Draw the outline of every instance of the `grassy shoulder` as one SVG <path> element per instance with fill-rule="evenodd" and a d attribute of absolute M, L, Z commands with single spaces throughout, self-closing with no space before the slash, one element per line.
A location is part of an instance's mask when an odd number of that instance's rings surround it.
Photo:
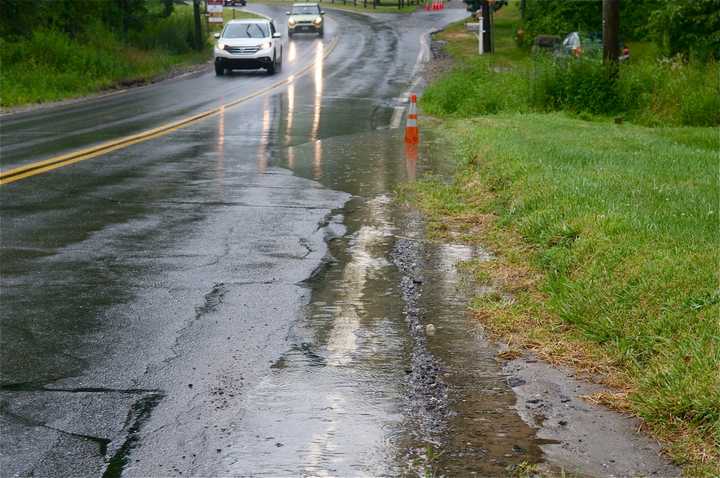
<path fill-rule="evenodd" d="M 178 6 L 172 16 L 135 35 L 123 42 L 114 34 L 99 26 L 89 28 L 81 37 L 75 38 L 54 30 L 38 30 L 26 39 L 10 41 L 0 39 L 0 106 L 9 107 L 48 102 L 83 96 L 123 85 L 143 83 L 168 74 L 176 70 L 207 62 L 210 57 L 210 47 L 198 52 L 188 47 L 192 37 L 192 9 L 188 6 Z M 237 11 L 236 18 L 256 17 L 253 13 Z M 228 8 L 225 14 L 227 19 L 232 19 L 232 13 Z"/>
<path fill-rule="evenodd" d="M 452 183 L 429 179 L 405 191 L 429 214 L 431 233 L 442 236 L 448 234 L 492 248 L 498 260 L 466 264 L 479 280 L 495 287 L 499 293 L 476 297 L 471 309 L 495 336 L 509 343 L 513 350 L 530 349 L 549 362 L 572 366 L 613 388 L 616 393 L 592 397 L 599 402 L 641 416 L 654 434 L 663 440 L 674 460 L 687 466 L 689 475 L 720 473 L 720 321 L 720 296 L 717 291 L 719 254 L 717 231 L 718 215 L 717 163 L 718 137 L 713 128 L 652 128 L 581 121 L 562 114 L 531 113 L 447 121 L 442 126 L 458 146 L 458 172 Z"/>
<path fill-rule="evenodd" d="M 429 87 L 420 105 L 443 118 L 431 120 L 456 146 L 457 173 L 451 182 L 430 179 L 406 187 L 401 194 L 427 212 L 431 233 L 482 244 L 497 255 L 494 261 L 465 264 L 469 271 L 498 292 L 478 296 L 470 306 L 494 337 L 510 344 L 510 356 L 527 348 L 551 363 L 568 365 L 609 386 L 611 391 L 587 399 L 637 415 L 689 476 L 719 476 L 720 468 L 720 319 L 718 209 L 717 161 L 720 139 L 715 128 L 678 126 L 683 121 L 645 121 L 617 124 L 605 115 L 565 108 L 553 113 L 525 101 L 529 81 L 519 81 L 515 72 L 533 61 L 511 41 L 514 12 L 512 6 L 496 19 L 498 54 L 481 60 L 475 57 L 476 40 L 459 23 L 439 35 L 459 65 Z M 462 105 L 452 112 L 441 104 Z"/>
<path fill-rule="evenodd" d="M 423 109 L 434 115 L 459 117 L 502 112 L 531 111 L 541 112 L 566 111 L 587 119 L 612 117 L 650 126 L 720 126 L 720 63 L 684 62 L 680 59 L 657 59 L 657 49 L 647 45 L 634 44 L 632 60 L 620 64 L 619 74 L 615 76 L 596 58 L 555 60 L 551 55 L 529 55 L 528 50 L 517 47 L 514 36 L 519 16 L 517 4 L 512 3 L 498 12 L 496 20 L 496 54 L 478 57 L 476 36 L 465 29 L 464 21 L 452 25 L 435 38 L 448 42 L 447 51 L 462 67 L 456 68 L 427 89 L 422 99 Z"/>

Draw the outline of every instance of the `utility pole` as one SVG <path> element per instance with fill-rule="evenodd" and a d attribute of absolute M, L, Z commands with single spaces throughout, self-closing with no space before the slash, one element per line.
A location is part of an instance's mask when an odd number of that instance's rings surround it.
<path fill-rule="evenodd" d="M 482 35 L 483 47 L 483 53 L 493 53 L 491 38 L 491 6 L 489 0 L 483 0 L 481 5 L 482 25 L 480 25 L 480 32 L 478 32 Z"/>
<path fill-rule="evenodd" d="M 194 17 L 195 37 L 195 46 L 198 51 L 202 50 L 202 47 L 204 42 L 202 38 L 202 31 L 200 11 L 200 0 L 193 0 L 193 13 Z"/>
<path fill-rule="evenodd" d="M 603 0 L 603 58 L 605 63 L 617 65 L 620 56 L 619 45 L 619 8 L 620 0 Z"/>

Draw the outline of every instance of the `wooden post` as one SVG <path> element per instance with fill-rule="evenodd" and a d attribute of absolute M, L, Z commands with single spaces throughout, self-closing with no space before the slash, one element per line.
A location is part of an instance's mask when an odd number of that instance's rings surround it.
<path fill-rule="evenodd" d="M 619 43 L 619 6 L 620 0 L 603 0 L 603 58 L 605 63 L 617 64 L 620 56 Z"/>

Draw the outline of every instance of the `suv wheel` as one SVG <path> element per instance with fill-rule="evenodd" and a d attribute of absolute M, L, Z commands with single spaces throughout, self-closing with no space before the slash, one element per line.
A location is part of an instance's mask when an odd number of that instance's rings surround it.
<path fill-rule="evenodd" d="M 216 76 L 223 76 L 225 72 L 225 69 L 221 61 L 216 61 L 214 65 L 215 71 Z"/>
<path fill-rule="evenodd" d="M 274 54 L 273 60 L 269 66 L 267 67 L 267 71 L 269 75 L 272 75 L 276 73 L 277 69 L 277 64 L 276 59 Z"/>

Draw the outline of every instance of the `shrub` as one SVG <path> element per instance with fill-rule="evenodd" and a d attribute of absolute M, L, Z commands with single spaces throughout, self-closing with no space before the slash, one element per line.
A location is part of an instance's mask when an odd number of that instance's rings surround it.
<path fill-rule="evenodd" d="M 424 110 L 433 115 L 467 117 L 480 114 L 493 114 L 505 111 L 525 112 L 530 110 L 541 111 L 567 111 L 582 115 L 621 115 L 634 122 L 651 126 L 668 125 L 709 126 L 720 125 L 720 66 L 716 63 L 684 62 L 678 59 L 621 63 L 618 75 L 614 75 L 597 59 L 556 59 L 550 56 L 540 55 L 528 63 L 517 63 L 514 68 L 499 68 L 486 59 L 477 59 L 448 73 L 444 79 L 429 86 L 421 99 Z"/>
<path fill-rule="evenodd" d="M 571 59 L 555 61 L 551 59 L 542 58 L 534 63 L 531 79 L 531 87 L 532 96 L 530 101 L 533 106 L 541 110 L 566 110 L 574 112 L 586 112 L 594 114 L 613 114 L 619 109 L 619 98 L 616 92 L 616 80 L 613 74 L 601 63 L 593 59 Z"/>
<path fill-rule="evenodd" d="M 138 47 L 145 49 L 162 49 L 172 53 L 180 54 L 189 52 L 193 50 L 194 40 L 194 26 L 192 12 L 190 9 L 176 9 L 174 14 L 166 18 L 159 18 L 154 22 L 146 24 L 142 30 L 134 32 L 130 35 L 130 43 Z"/>

